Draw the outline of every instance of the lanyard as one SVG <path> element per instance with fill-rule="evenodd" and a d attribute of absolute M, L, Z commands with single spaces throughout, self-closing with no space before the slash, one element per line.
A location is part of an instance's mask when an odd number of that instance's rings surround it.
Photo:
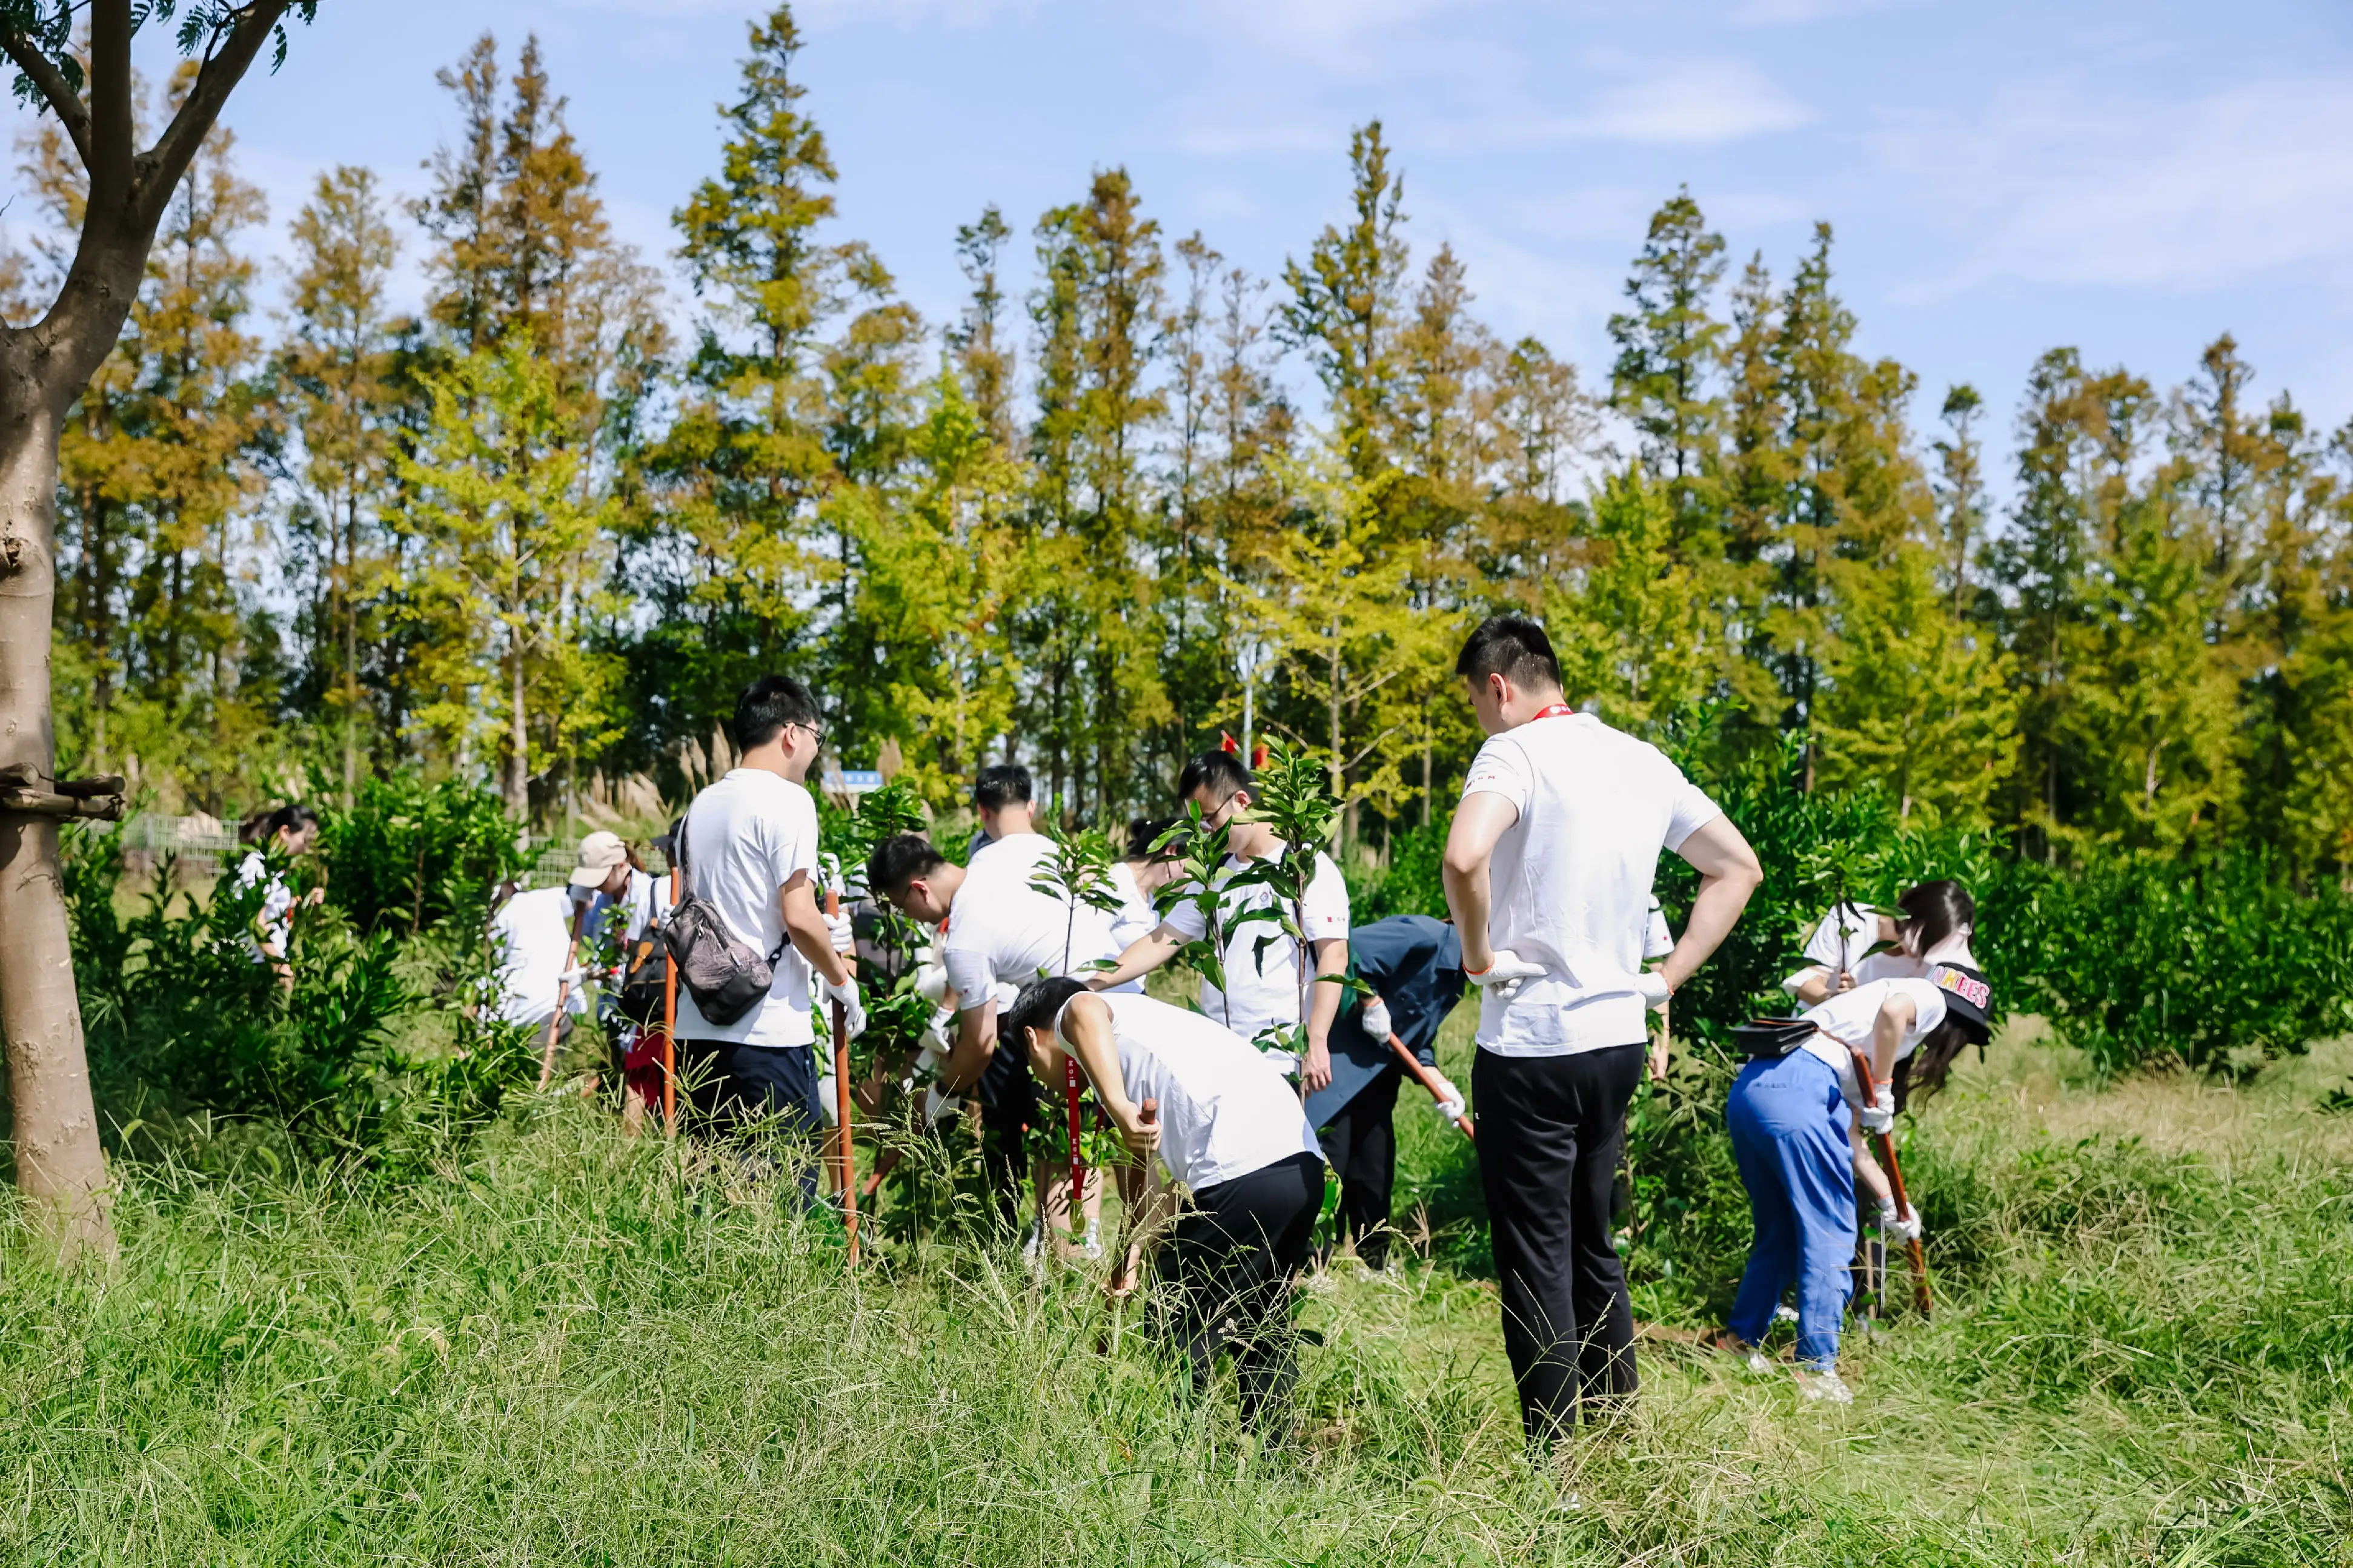
<path fill-rule="evenodd" d="M 1575 716 L 1576 710 L 1564 702 L 1556 702 L 1546 707 L 1531 717 L 1528 722 L 1533 722 L 1554 717 Z"/>

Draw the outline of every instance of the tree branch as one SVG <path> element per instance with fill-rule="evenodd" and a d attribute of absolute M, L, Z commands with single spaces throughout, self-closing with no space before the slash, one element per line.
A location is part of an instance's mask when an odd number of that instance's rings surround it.
<path fill-rule="evenodd" d="M 0 31 L 0 47 L 41 93 L 48 107 L 55 112 L 87 171 L 91 161 L 90 110 L 59 69 L 35 44 L 15 30 Z"/>
<path fill-rule="evenodd" d="M 207 56 L 185 100 L 153 149 L 142 156 L 138 198 L 141 220 L 152 227 L 238 82 L 292 4 L 292 0 L 255 0 L 242 10 L 217 52 Z"/>

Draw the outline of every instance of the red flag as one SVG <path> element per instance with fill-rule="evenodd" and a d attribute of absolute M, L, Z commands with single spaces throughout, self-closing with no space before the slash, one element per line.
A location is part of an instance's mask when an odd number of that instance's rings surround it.
<path fill-rule="evenodd" d="M 1231 734 L 1221 730 L 1219 745 L 1222 752 L 1228 754 L 1237 754 L 1240 750 L 1239 744 Z"/>
<path fill-rule="evenodd" d="M 1268 748 L 1263 742 L 1254 743 L 1250 765 L 1253 773 L 1261 770 L 1265 767 L 1269 754 Z"/>

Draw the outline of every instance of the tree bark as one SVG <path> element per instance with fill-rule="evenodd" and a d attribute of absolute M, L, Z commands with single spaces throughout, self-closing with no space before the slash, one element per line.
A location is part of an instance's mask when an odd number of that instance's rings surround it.
<path fill-rule="evenodd" d="M 230 93 L 281 19 L 291 0 L 254 0 L 206 43 L 204 64 L 156 145 L 142 153 L 134 138 L 132 0 L 90 0 L 88 9 L 88 89 L 86 100 L 27 37 L 0 26 L 0 45 L 64 125 L 90 177 L 81 234 L 54 303 L 37 324 L 0 330 L 0 765 L 30 764 L 45 779 L 56 773 L 49 667 L 56 590 L 56 492 L 63 419 L 118 338 L 142 282 L 162 212 Z M 0 813 L 0 1023 L 11 1079 L 17 1179 L 38 1223 L 67 1255 L 113 1251 L 106 1170 L 88 1073 L 54 819 Z"/>
<path fill-rule="evenodd" d="M 115 1246 L 107 1210 L 107 1178 L 89 1076 L 61 882 L 57 820 L 0 813 L 0 1020 L 11 1084 L 17 1182 L 36 1210 L 36 1221 L 69 1251 L 90 1247 L 110 1255 Z M 50 714 L 50 634 L 55 595 L 55 500 L 58 421 L 24 366 L 12 364 L 3 396 L 16 406 L 0 409 L 0 764 L 30 763 L 45 777 L 55 776 L 55 741 Z"/>

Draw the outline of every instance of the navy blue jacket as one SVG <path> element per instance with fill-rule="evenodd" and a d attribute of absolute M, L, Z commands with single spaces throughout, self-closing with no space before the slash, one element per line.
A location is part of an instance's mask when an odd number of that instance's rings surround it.
<path fill-rule="evenodd" d="M 1349 934 L 1350 973 L 1387 1003 L 1397 1037 L 1427 1065 L 1435 1065 L 1434 1046 L 1441 1026 L 1466 989 L 1459 935 L 1451 924 L 1425 916 L 1403 915 L 1354 929 Z M 1386 1038 L 1373 1039 L 1361 1026 L 1363 996 L 1352 992 L 1328 1037 L 1333 1082 L 1309 1097 L 1305 1109 L 1311 1124 L 1321 1128 L 1383 1072 L 1401 1070 L 1398 1059 Z"/>

